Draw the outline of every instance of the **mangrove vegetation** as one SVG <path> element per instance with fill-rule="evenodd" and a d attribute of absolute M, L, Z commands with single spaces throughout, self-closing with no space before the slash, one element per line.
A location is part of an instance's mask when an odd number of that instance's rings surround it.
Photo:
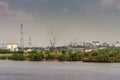
<path fill-rule="evenodd" d="M 120 49 L 98 49 L 100 50 L 95 50 L 87 52 L 81 51 L 67 50 L 57 51 L 45 50 L 38 52 L 34 51 L 27 53 L 23 52 L 25 53 L 21 52 L 10 52 L 10 53 L 6 51 L 3 51 L 3 53 L 0 53 L 0 59 L 3 60 L 22 60 L 37 61 L 42 61 L 44 60 L 49 61 L 53 60 L 64 61 L 76 61 L 91 62 L 120 62 Z"/>

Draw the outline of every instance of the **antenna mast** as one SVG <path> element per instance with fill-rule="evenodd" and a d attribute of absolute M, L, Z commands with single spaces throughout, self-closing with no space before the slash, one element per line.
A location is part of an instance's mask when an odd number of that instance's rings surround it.
<path fill-rule="evenodd" d="M 21 31 L 20 29 L 21 32 L 20 43 L 20 47 L 23 51 L 24 48 L 24 44 L 23 33 L 23 25 L 21 23 Z"/>
<path fill-rule="evenodd" d="M 31 37 L 29 37 L 29 44 L 28 42 L 29 47 L 32 47 L 32 44 Z"/>
<path fill-rule="evenodd" d="M 54 41 L 50 40 L 51 47 L 54 51 L 55 48 L 56 40 L 55 36 L 53 40 Z"/>

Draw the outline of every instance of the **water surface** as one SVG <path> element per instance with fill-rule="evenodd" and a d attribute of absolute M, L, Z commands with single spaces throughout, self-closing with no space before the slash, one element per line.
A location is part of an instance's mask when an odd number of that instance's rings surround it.
<path fill-rule="evenodd" d="M 26 61 L 16 61 L 4 60 L 0 60 L 0 80 L 120 80 L 120 64 L 118 63 L 91 63 L 75 62 L 65 62 L 49 61 L 34 62 Z"/>

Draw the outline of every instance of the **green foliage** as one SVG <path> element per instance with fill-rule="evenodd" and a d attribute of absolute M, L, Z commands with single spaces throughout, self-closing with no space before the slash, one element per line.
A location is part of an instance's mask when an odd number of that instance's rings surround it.
<path fill-rule="evenodd" d="M 8 59 L 8 56 L 0 56 L 0 59 L 3 60 Z"/>
<path fill-rule="evenodd" d="M 46 50 L 43 52 L 46 54 L 50 54 L 50 51 Z"/>
<path fill-rule="evenodd" d="M 83 55 L 84 54 L 78 51 L 77 52 L 69 51 L 69 52 L 65 54 L 61 54 L 58 59 L 60 60 L 58 61 L 81 61 L 81 59 Z"/>
<path fill-rule="evenodd" d="M 68 51 L 62 50 L 62 54 L 64 54 Z"/>
<path fill-rule="evenodd" d="M 0 56 L 1 61 L 3 59 L 19 60 L 28 60 L 35 61 L 48 60 L 52 60 L 67 61 L 76 61 L 91 62 L 120 62 L 120 49 L 99 49 L 101 50 L 97 50 L 89 52 L 84 52 L 69 50 L 64 50 L 60 51 L 60 52 L 56 50 L 57 51 L 52 51 L 48 50 L 42 51 L 38 53 L 33 51 L 33 52 L 26 54 L 22 54 L 22 52 L 10 52 L 10 54 L 7 54 L 7 50 L 5 51 L 3 50 L 4 53 L 1 53 Z M 13 53 L 15 54 L 12 54 Z"/>
<path fill-rule="evenodd" d="M 12 60 L 24 60 L 25 58 L 26 57 L 22 54 L 19 54 L 15 53 L 9 58 Z"/>
<path fill-rule="evenodd" d="M 43 55 L 39 53 L 32 53 L 27 57 L 29 57 L 31 61 L 41 61 L 43 59 Z"/>
<path fill-rule="evenodd" d="M 58 58 L 60 54 L 55 53 L 51 53 L 49 54 L 44 54 L 44 58 L 47 60 L 53 60 L 58 59 Z"/>
<path fill-rule="evenodd" d="M 63 54 L 61 54 L 58 59 L 60 61 L 66 61 L 65 55 Z"/>
<path fill-rule="evenodd" d="M 103 49 L 99 50 L 86 53 L 84 55 L 82 58 L 82 61 L 85 62 L 120 62 L 120 50 L 118 49 Z"/>
<path fill-rule="evenodd" d="M 0 49 L 0 53 L 3 54 L 11 53 L 11 51 L 9 50 L 4 49 Z"/>
<path fill-rule="evenodd" d="M 71 61 L 71 57 L 70 54 L 66 53 L 67 54 L 61 54 L 58 58 L 59 61 Z"/>

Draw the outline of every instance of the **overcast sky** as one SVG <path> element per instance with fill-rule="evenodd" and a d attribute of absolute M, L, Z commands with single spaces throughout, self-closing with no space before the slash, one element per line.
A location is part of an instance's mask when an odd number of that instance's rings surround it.
<path fill-rule="evenodd" d="M 0 43 L 20 43 L 20 24 L 23 24 L 24 39 L 25 45 L 27 45 L 29 40 L 30 35 L 31 36 L 33 45 L 36 46 L 48 46 L 50 45 L 50 41 L 48 40 L 52 40 L 55 35 L 56 39 L 56 45 L 63 45 L 68 43 L 72 40 L 77 39 L 81 41 L 91 41 L 95 40 L 103 42 L 105 41 L 110 42 L 115 42 L 120 39 L 120 0 L 0 0 Z"/>

